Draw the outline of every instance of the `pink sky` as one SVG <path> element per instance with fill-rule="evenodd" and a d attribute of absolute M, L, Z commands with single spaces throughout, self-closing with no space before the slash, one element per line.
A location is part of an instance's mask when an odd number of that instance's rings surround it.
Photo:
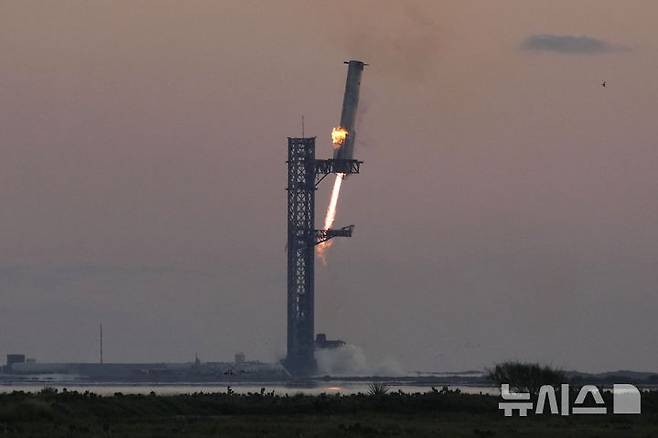
<path fill-rule="evenodd" d="M 658 112 L 658 4 L 654 1 L 583 0 L 417 1 L 176 1 L 50 2 L 15 0 L 0 3 L 0 247 L 0 353 L 25 352 L 42 360 L 95 360 L 97 322 L 105 322 L 106 361 L 151 360 L 229 359 L 236 350 L 271 361 L 284 353 L 286 137 L 299 135 L 299 115 L 305 114 L 307 134 L 318 136 L 318 156 L 330 156 L 329 131 L 338 121 L 345 74 L 344 59 L 359 58 L 369 63 L 363 79 L 362 111 L 356 155 L 365 162 L 361 175 L 346 180 L 335 225 L 357 224 L 353 239 L 338 241 L 329 251 L 327 268 L 317 267 L 317 329 L 363 347 L 374 364 L 389 355 L 409 369 L 456 369 L 484 367 L 503 359 L 539 360 L 576 369 L 655 369 L 658 253 L 658 154 L 655 117 Z M 523 42 L 539 34 L 558 44 L 560 36 L 595 38 L 606 46 L 602 51 L 526 50 Z M 318 194 L 318 216 L 323 215 L 329 183 Z"/>

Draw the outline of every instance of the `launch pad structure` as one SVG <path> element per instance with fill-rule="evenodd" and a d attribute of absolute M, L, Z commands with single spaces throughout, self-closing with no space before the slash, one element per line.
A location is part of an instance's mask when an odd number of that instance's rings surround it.
<path fill-rule="evenodd" d="M 354 226 L 352 225 L 336 229 L 315 229 L 315 193 L 319 184 L 330 174 L 359 174 L 361 161 L 352 159 L 355 135 L 354 125 L 358 104 L 361 74 L 366 63 L 352 60 L 348 62 L 348 72 L 340 126 L 347 134 L 345 141 L 336 151 L 332 159 L 315 159 L 315 137 L 288 138 L 288 201 L 287 306 L 287 355 L 284 361 L 284 367 L 294 376 L 310 376 L 316 371 L 315 350 L 314 285 L 315 246 L 336 237 L 351 237 Z"/>
<path fill-rule="evenodd" d="M 347 173 L 354 174 L 359 173 L 361 161 L 355 160 L 333 159 L 321 160 L 315 159 L 315 137 L 309 138 L 288 138 L 288 259 L 287 356 L 284 363 L 286 368 L 292 375 L 301 376 L 312 374 L 316 367 L 314 355 L 315 348 L 314 335 L 314 280 L 315 246 L 335 237 L 351 237 L 353 225 L 335 229 L 323 230 L 315 229 L 315 192 L 320 182 L 330 173 Z"/>

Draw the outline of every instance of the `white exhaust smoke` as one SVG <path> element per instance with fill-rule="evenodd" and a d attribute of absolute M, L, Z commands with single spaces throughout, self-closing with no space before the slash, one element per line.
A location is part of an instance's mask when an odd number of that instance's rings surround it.
<path fill-rule="evenodd" d="M 391 357 L 387 357 L 383 360 L 376 364 L 370 364 L 367 359 L 365 352 L 362 348 L 351 344 L 347 344 L 338 348 L 318 349 L 315 353 L 319 374 L 335 376 L 369 376 L 392 377 L 407 375 L 405 371 L 398 361 Z"/>

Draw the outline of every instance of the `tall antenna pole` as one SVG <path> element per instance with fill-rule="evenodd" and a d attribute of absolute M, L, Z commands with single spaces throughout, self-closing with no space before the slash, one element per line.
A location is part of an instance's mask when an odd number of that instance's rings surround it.
<path fill-rule="evenodd" d="M 102 366 L 103 362 L 103 327 L 101 322 L 100 324 L 100 363 Z"/>

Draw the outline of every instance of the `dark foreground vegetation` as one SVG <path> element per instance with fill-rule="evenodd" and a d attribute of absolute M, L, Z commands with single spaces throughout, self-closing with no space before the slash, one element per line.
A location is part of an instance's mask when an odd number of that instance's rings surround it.
<path fill-rule="evenodd" d="M 558 388 L 561 383 L 567 382 L 567 377 L 564 371 L 547 366 L 534 363 L 525 363 L 513 361 L 498 364 L 492 369 L 488 370 L 488 379 L 496 384 L 496 386 L 506 383 L 516 392 L 527 392 L 536 396 L 542 385 L 550 385 Z"/>
<path fill-rule="evenodd" d="M 658 437 L 658 393 L 643 393 L 643 416 L 538 416 L 505 418 L 498 409 L 498 397 L 486 395 L 469 395 L 445 389 L 413 394 L 389 391 L 386 387 L 373 385 L 369 394 L 304 396 L 280 396 L 263 390 L 259 393 L 236 394 L 231 391 L 210 394 L 200 393 L 172 396 L 116 394 L 107 398 L 90 393 L 45 390 L 37 394 L 18 392 L 0 395 L 0 436 L 67 437 L 297 437 L 513 437 Z"/>

